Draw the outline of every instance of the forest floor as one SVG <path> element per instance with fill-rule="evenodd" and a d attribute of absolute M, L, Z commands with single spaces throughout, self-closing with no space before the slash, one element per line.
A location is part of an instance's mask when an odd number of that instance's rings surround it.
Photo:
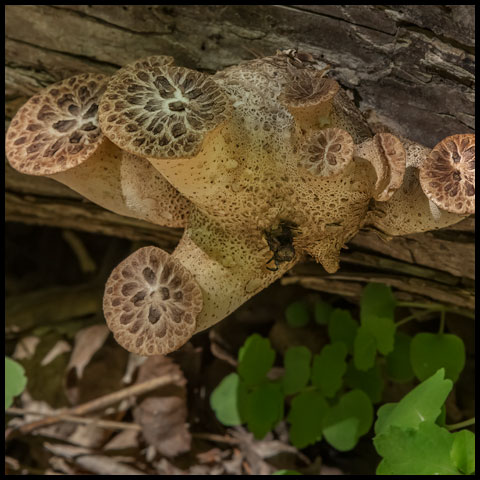
<path fill-rule="evenodd" d="M 289 444 L 288 422 L 283 420 L 262 440 L 255 439 L 245 426 L 225 427 L 217 419 L 210 405 L 210 395 L 226 375 L 236 370 L 238 350 L 250 334 L 259 333 L 268 338 L 277 355 L 276 367 L 280 369 L 282 355 L 288 346 L 304 344 L 315 352 L 328 342 L 326 328 L 318 325 L 293 329 L 285 322 L 285 309 L 292 302 L 300 299 L 310 302 L 320 299 L 337 307 L 357 311 L 359 306 L 337 295 L 314 292 L 297 285 L 282 285 L 280 280 L 246 303 L 229 317 L 214 327 L 193 337 L 183 348 L 167 357 L 159 356 L 145 359 L 131 355 L 116 344 L 105 325 L 101 307 L 104 283 L 112 268 L 130 253 L 145 244 L 88 233 L 6 223 L 6 354 L 23 365 L 28 381 L 26 389 L 6 413 L 6 474 L 165 474 L 269 474 L 282 469 L 293 469 L 305 474 L 374 474 L 380 459 L 372 444 L 373 431 L 362 437 L 354 450 L 340 453 L 324 441 L 300 450 Z M 446 410 L 451 423 L 470 416 L 473 409 L 473 322 L 458 321 L 447 326 L 464 339 L 467 352 L 467 365 Z M 383 399 L 398 401 L 412 385 L 396 386 L 386 381 Z M 427 321 L 420 326 L 413 321 L 408 328 L 413 332 L 430 328 Z M 58 418 L 64 408 L 72 409 L 69 417 Z M 138 386 L 137 396 L 131 394 L 132 386 Z"/>

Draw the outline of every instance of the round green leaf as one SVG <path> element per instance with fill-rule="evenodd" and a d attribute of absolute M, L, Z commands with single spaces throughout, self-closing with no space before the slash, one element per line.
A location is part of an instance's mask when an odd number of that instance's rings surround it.
<path fill-rule="evenodd" d="M 320 325 L 327 325 L 331 314 L 333 311 L 333 307 L 328 303 L 321 300 L 317 300 L 314 305 L 314 318 L 316 323 Z"/>
<path fill-rule="evenodd" d="M 287 420 L 291 424 L 289 432 L 289 437 L 292 444 L 299 449 L 315 443 L 321 440 L 323 421 L 329 409 L 328 403 L 320 393 L 313 391 L 303 392 L 293 398 Z"/>
<path fill-rule="evenodd" d="M 393 295 L 390 287 L 384 284 L 374 283 L 370 283 L 363 289 L 360 305 L 360 316 L 361 324 L 363 325 L 365 321 L 372 317 L 379 317 L 393 319 L 394 312 L 396 301 Z"/>
<path fill-rule="evenodd" d="M 458 469 L 465 475 L 469 475 L 475 472 L 475 436 L 471 431 L 464 429 L 453 434 L 454 438 L 452 448 L 450 454 L 451 459 Z"/>
<path fill-rule="evenodd" d="M 454 383 L 465 366 L 465 349 L 464 344 L 461 338 L 452 334 L 444 334 L 418 333 L 411 342 L 410 357 L 413 370 L 417 378 L 422 381 L 434 374 L 439 368 L 445 368 L 445 377 L 451 379 Z"/>
<path fill-rule="evenodd" d="M 284 393 L 288 395 L 296 393 L 306 386 L 310 377 L 310 371 L 311 353 L 309 349 L 304 346 L 289 347 L 285 354 L 284 362 L 285 372 L 283 379 L 283 385 Z"/>
<path fill-rule="evenodd" d="M 327 442 L 337 450 L 342 452 L 352 450 L 356 445 L 358 441 L 358 428 L 359 422 L 358 418 L 352 417 L 344 418 L 336 419 L 336 422 L 329 425 L 323 429 L 324 436 Z"/>
<path fill-rule="evenodd" d="M 25 376 L 25 372 L 23 367 L 17 362 L 13 360 L 8 357 L 5 357 L 5 409 L 9 408 L 12 405 L 14 397 L 22 393 L 27 383 L 27 379 Z"/>
<path fill-rule="evenodd" d="M 382 399 L 382 394 L 384 386 L 384 381 L 380 366 L 378 362 L 371 368 L 369 370 L 363 371 L 356 369 L 352 361 L 348 364 L 344 379 L 345 385 L 353 389 L 358 388 L 366 393 L 374 404 L 380 402 Z"/>
<path fill-rule="evenodd" d="M 237 370 L 240 376 L 244 381 L 247 387 L 258 385 L 265 379 L 266 375 L 273 365 L 275 358 L 275 352 L 271 347 L 269 339 L 261 337 L 259 334 L 253 334 L 245 341 L 244 345 L 240 348 L 238 357 L 239 361 Z"/>
<path fill-rule="evenodd" d="M 345 359 L 347 354 L 347 348 L 343 342 L 335 342 L 335 343 L 324 346 L 320 354 L 314 356 L 312 371 L 312 385 L 319 389 L 326 397 L 333 397 L 340 388 L 342 384 L 342 379 L 347 367 Z"/>
<path fill-rule="evenodd" d="M 335 309 L 330 315 L 328 325 L 328 333 L 331 343 L 342 342 L 347 346 L 348 352 L 353 352 L 354 340 L 357 333 L 358 325 L 357 321 L 353 319 L 349 311 L 341 309 Z"/>
<path fill-rule="evenodd" d="M 227 426 L 241 425 L 244 421 L 242 418 L 242 408 L 245 408 L 247 393 L 246 388 L 237 373 L 231 373 L 225 377 L 212 393 L 210 397 L 210 403 L 211 407 L 215 412 L 217 419 L 223 424 Z"/>
<path fill-rule="evenodd" d="M 353 357 L 355 368 L 362 371 L 368 370 L 374 366 L 376 355 L 376 340 L 369 330 L 362 326 L 358 328 L 355 338 L 353 350 Z"/>
<path fill-rule="evenodd" d="M 267 433 L 273 429 L 283 416 L 283 409 L 284 397 L 280 385 L 272 383 L 264 383 L 256 388 L 247 395 L 245 414 L 245 418 L 247 422 L 248 429 L 254 434 L 255 438 L 260 439 L 264 438 Z"/>
<path fill-rule="evenodd" d="M 292 327 L 302 327 L 307 325 L 310 319 L 310 314 L 307 303 L 303 301 L 296 301 L 287 306 L 285 313 L 286 320 L 288 324 Z"/>
<path fill-rule="evenodd" d="M 390 378 L 399 382 L 405 382 L 411 380 L 414 375 L 411 365 L 410 354 L 411 337 L 403 332 L 396 332 L 395 337 L 394 348 L 392 352 L 387 355 L 386 360 L 386 368 L 387 374 Z"/>
<path fill-rule="evenodd" d="M 288 470 L 284 469 L 282 470 L 278 470 L 271 474 L 274 475 L 302 475 L 302 474 L 298 472 L 293 470 Z"/>
<path fill-rule="evenodd" d="M 357 389 L 344 394 L 340 399 L 337 405 L 331 407 L 328 413 L 328 417 L 325 419 L 323 433 L 326 439 L 332 446 L 338 450 L 343 451 L 351 450 L 356 445 L 358 438 L 366 433 L 370 430 L 373 420 L 373 407 L 369 397 L 362 391 Z"/>

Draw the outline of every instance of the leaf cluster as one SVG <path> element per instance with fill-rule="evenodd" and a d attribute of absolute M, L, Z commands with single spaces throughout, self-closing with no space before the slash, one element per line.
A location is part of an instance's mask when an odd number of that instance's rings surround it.
<path fill-rule="evenodd" d="M 384 404 L 379 408 L 375 429 L 374 445 L 383 459 L 378 468 L 378 474 L 413 472 L 434 474 L 455 473 L 471 474 L 473 464 L 469 454 L 473 435 L 468 430 L 452 433 L 438 423 L 445 399 L 465 365 L 465 348 L 462 340 L 455 335 L 442 333 L 419 333 L 412 337 L 398 330 L 393 316 L 398 305 L 389 287 L 381 284 L 369 284 L 363 291 L 360 306 L 359 322 L 350 311 L 336 308 L 323 301 L 317 301 L 311 310 L 305 301 L 297 301 L 289 305 L 284 315 L 290 327 L 305 327 L 311 320 L 327 329 L 330 342 L 315 356 L 305 345 L 287 348 L 283 358 L 283 377 L 274 378 L 269 374 L 277 357 L 268 339 L 256 334 L 251 335 L 239 351 L 237 371 L 224 378 L 210 396 L 211 405 L 221 423 L 230 426 L 244 424 L 260 440 L 285 417 L 289 425 L 289 439 L 299 449 L 323 440 L 339 451 L 351 451 L 362 436 L 370 432 L 374 419 L 374 405 L 380 403 L 386 378 L 400 383 L 417 379 L 422 382 L 397 404 Z M 398 448 L 400 442 L 405 448 Z"/>

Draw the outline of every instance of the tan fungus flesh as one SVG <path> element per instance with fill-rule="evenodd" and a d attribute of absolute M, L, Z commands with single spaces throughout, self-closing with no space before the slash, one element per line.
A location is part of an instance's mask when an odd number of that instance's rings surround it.
<path fill-rule="evenodd" d="M 153 169 L 141 167 L 146 158 L 161 175 L 155 180 L 171 187 L 173 201 L 165 203 L 166 214 L 185 208 L 185 234 L 171 256 L 153 246 L 142 249 L 115 268 L 107 284 L 104 302 L 105 317 L 119 343 L 129 350 L 142 355 L 167 353 L 181 346 L 194 333 L 213 325 L 282 275 L 308 253 L 330 273 L 338 270 L 340 250 L 363 226 L 371 226 L 387 234 L 396 235 L 444 227 L 460 221 L 464 216 L 443 210 L 425 195 L 419 180 L 419 167 L 426 192 L 439 177 L 429 173 L 432 165 L 444 172 L 445 157 L 455 164 L 455 153 L 461 151 L 466 160 L 458 190 L 468 194 L 475 154 L 470 140 L 450 139 L 443 150 L 428 156 L 428 148 L 384 133 L 373 137 L 361 113 L 333 79 L 324 78 L 325 69 L 309 54 L 286 49 L 273 56 L 242 63 L 210 76 L 172 65 L 170 59 L 150 57 L 128 65 L 113 76 L 99 106 L 99 121 L 103 133 L 118 147 L 133 155 L 123 156 L 121 190 L 129 208 L 138 213 L 147 207 L 151 199 L 158 205 L 154 189 L 141 189 L 142 180 L 152 176 Z M 188 307 L 172 300 L 174 292 L 191 293 Z"/>

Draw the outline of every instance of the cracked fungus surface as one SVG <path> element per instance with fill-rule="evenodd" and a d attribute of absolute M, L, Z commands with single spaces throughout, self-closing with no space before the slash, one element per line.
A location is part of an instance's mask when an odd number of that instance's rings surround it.
<path fill-rule="evenodd" d="M 169 254 L 155 247 L 143 247 L 118 265 L 113 271 L 106 284 L 104 300 L 104 313 L 108 325 L 118 343 L 131 352 L 141 355 L 165 354 L 179 348 L 193 335 L 196 325 L 196 318 L 203 305 L 202 292 L 190 272 L 177 261 L 171 258 Z"/>
<path fill-rule="evenodd" d="M 39 175 L 54 174 L 74 167 L 85 161 L 95 151 L 105 138 L 99 128 L 97 115 L 99 99 L 105 90 L 108 77 L 97 74 L 82 74 L 52 85 L 30 99 L 20 108 L 12 121 L 6 137 L 6 147 L 9 161 L 14 168 L 26 174 Z"/>
<path fill-rule="evenodd" d="M 438 144 L 424 161 L 420 169 L 419 179 L 424 192 L 439 207 L 450 212 L 462 214 L 473 214 L 475 210 L 475 137 L 471 134 L 449 136 Z"/>
<path fill-rule="evenodd" d="M 198 153 L 205 134 L 214 129 L 228 117 L 229 106 L 227 98 L 214 82 L 207 76 L 199 72 L 169 65 L 160 65 L 153 62 L 138 69 L 131 65 L 122 69 L 112 77 L 102 101 L 99 112 L 102 129 L 111 140 L 122 148 L 132 153 L 143 156 L 162 158 L 190 157 Z"/>

